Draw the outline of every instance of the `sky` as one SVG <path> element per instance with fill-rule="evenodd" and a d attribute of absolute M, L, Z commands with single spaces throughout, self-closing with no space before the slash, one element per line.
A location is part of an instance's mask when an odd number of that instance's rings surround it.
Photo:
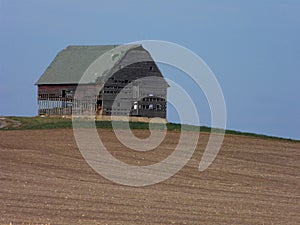
<path fill-rule="evenodd" d="M 296 139 L 300 139 L 300 70 L 300 1 L 288 0 L 284 1 L 270 0 L 238 1 L 226 0 L 222 1 L 206 0 L 169 1 L 113 0 L 108 1 L 96 0 L 77 1 L 73 0 L 0 0 L 0 115 L 10 115 L 33 116 L 37 115 L 37 89 L 34 84 L 54 58 L 57 53 L 69 45 L 88 45 L 121 44 L 142 40 L 162 40 L 176 43 L 189 49 L 201 57 L 214 73 L 223 91 L 227 112 L 227 128 L 231 129 Z M 192 88 L 188 88 L 199 109 L 201 117 L 201 125 L 210 125 L 209 109 L 204 97 Z M 162 72 L 169 77 L 175 76 L 188 87 L 193 85 L 175 69 L 160 65 Z M 167 116 L 172 122 L 176 122 L 176 117 L 171 107 Z"/>

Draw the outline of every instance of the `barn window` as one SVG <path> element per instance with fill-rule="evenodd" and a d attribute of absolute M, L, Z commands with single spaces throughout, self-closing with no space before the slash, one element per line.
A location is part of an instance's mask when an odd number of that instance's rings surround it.
<path fill-rule="evenodd" d="M 153 69 L 153 67 L 151 65 L 149 69 L 151 72 Z"/>
<path fill-rule="evenodd" d="M 73 91 L 67 91 L 66 94 L 67 99 L 68 98 L 72 98 L 73 94 Z"/>
<path fill-rule="evenodd" d="M 61 95 L 63 98 L 66 97 L 66 90 L 61 90 Z"/>
<path fill-rule="evenodd" d="M 55 98 L 55 94 L 49 94 L 49 98 Z"/>
<path fill-rule="evenodd" d="M 45 93 L 41 94 L 40 93 L 40 98 L 47 99 L 49 97 L 48 94 L 43 94 Z"/>

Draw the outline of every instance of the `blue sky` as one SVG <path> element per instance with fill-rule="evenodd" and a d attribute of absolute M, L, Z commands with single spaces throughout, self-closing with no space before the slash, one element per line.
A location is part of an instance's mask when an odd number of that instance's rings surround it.
<path fill-rule="evenodd" d="M 300 1 L 278 1 L 274 0 L 240 1 L 135 1 L 122 0 L 116 1 L 86 1 L 56 0 L 30 1 L 0 0 L 0 78 L 0 115 L 37 115 L 36 88 L 34 84 L 58 52 L 69 45 L 121 44 L 141 40 L 162 40 L 174 42 L 188 48 L 197 54 L 208 64 L 215 74 L 222 88 L 226 102 L 228 115 L 227 128 L 285 137 L 300 139 L 300 87 L 300 43 Z M 190 93 L 195 97 L 197 104 L 203 104 L 203 110 L 202 125 L 209 125 L 209 117 L 207 113 L 207 102 L 197 99 L 198 93 Z M 162 68 L 163 72 L 170 73 L 171 70 Z M 169 117 L 174 118 L 171 113 Z"/>

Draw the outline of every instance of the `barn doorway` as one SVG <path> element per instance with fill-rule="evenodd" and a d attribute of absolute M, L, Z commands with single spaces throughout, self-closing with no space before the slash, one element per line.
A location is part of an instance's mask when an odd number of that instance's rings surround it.
<path fill-rule="evenodd" d="M 96 105 L 96 113 L 97 115 L 101 115 L 102 114 L 102 110 L 103 106 L 102 108 L 103 104 L 102 97 L 101 95 L 98 95 Z"/>

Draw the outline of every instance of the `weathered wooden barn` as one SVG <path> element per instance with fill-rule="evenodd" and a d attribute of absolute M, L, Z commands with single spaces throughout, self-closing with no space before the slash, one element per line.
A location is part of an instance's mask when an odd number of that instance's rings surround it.
<path fill-rule="evenodd" d="M 77 114 L 93 113 L 96 115 L 126 115 L 144 117 L 155 117 L 166 118 L 166 109 L 167 89 L 168 85 L 159 69 L 148 51 L 144 49 L 142 45 L 103 45 L 99 46 L 69 46 L 58 53 L 47 69 L 36 83 L 38 90 L 38 115 L 71 115 L 76 110 Z M 93 78 L 87 81 L 81 81 L 82 77 L 93 62 L 100 59 L 102 55 L 105 63 L 101 64 L 106 68 L 98 68 L 100 73 L 95 72 Z M 80 83 L 80 93 L 77 92 Z M 109 56 L 110 59 L 106 61 Z"/>

